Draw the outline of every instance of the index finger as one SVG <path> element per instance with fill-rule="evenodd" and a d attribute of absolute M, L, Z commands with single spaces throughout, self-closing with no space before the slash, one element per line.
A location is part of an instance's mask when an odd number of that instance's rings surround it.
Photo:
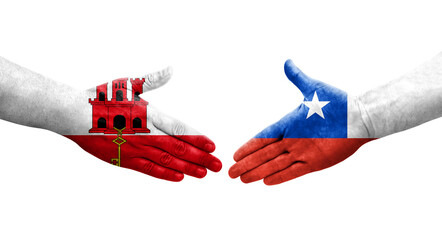
<path fill-rule="evenodd" d="M 241 175 L 277 157 L 282 154 L 286 151 L 283 142 L 280 141 L 269 145 L 257 151 L 234 164 L 229 170 L 229 176 L 232 178 L 236 178 Z"/>
<path fill-rule="evenodd" d="M 235 153 L 233 157 L 235 161 L 239 161 L 249 155 L 263 148 L 268 145 L 273 143 L 279 140 L 281 140 L 282 136 L 282 132 L 280 124 L 277 122 L 267 127 L 259 133 L 253 138 L 239 148 Z"/>
<path fill-rule="evenodd" d="M 152 107 L 150 111 L 152 122 L 155 127 L 166 133 L 192 145 L 206 152 L 210 153 L 215 150 L 215 146 L 214 142 L 207 137 L 201 134 L 192 128 L 180 121 L 160 112 L 160 111 Z"/>
<path fill-rule="evenodd" d="M 236 162 L 237 162 L 249 155 L 261 149 L 266 146 L 279 140 L 278 138 L 253 138 L 243 145 L 235 152 L 233 157 Z"/>

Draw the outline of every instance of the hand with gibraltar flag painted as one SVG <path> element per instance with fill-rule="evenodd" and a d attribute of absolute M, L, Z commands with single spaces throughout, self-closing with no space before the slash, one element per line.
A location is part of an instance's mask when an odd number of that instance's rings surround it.
<path fill-rule="evenodd" d="M 162 113 L 140 97 L 141 94 L 164 85 L 171 78 L 171 68 L 166 69 L 140 78 L 121 78 L 85 91 L 87 96 L 82 100 L 90 104 L 86 108 L 90 116 L 85 122 L 87 127 L 80 127 L 67 134 L 63 135 L 72 140 L 89 153 L 109 163 L 141 172 L 157 178 L 173 181 L 181 181 L 185 175 L 201 178 L 206 177 L 207 169 L 217 172 L 221 170 L 222 164 L 217 158 L 210 154 L 215 150 L 215 144 L 208 138 L 180 121 Z"/>
<path fill-rule="evenodd" d="M 84 91 L 79 90 L 47 78 L 41 75 L 19 66 L 0 57 L 0 84 L 12 87 L 0 89 L 3 100 L 0 104 L 0 119 L 24 125 L 46 129 L 64 136 L 75 142 L 87 152 L 108 163 L 137 171 L 154 177 L 171 181 L 181 181 L 187 175 L 199 178 L 205 177 L 208 169 L 215 172 L 221 171 L 222 165 L 221 161 L 211 154 L 215 149 L 215 145 L 211 140 L 180 121 L 162 113 L 139 96 L 168 82 L 171 76 L 170 68 L 139 78 L 121 78 Z M 16 109 L 26 109 L 21 112 Z"/>
<path fill-rule="evenodd" d="M 354 153 L 360 146 L 371 140 L 362 119 L 357 99 L 348 95 L 343 91 L 320 81 L 312 79 L 295 66 L 290 59 L 285 64 L 284 69 L 287 77 L 302 93 L 304 97 L 304 102 L 280 120 L 266 128 L 238 149 L 234 155 L 235 164 L 229 170 L 230 177 L 235 178 L 240 177 L 244 184 L 264 179 L 264 183 L 268 185 L 278 184 L 299 177 L 308 173 L 330 167 L 344 160 Z"/>

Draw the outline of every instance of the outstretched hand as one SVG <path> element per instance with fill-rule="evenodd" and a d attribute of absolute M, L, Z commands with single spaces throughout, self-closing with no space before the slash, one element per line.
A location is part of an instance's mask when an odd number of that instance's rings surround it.
<path fill-rule="evenodd" d="M 171 78 L 171 69 L 167 69 L 141 78 L 132 79 L 122 78 L 87 90 L 82 99 L 77 100 L 82 108 L 79 112 L 84 112 L 84 116 L 79 124 L 67 134 L 63 134 L 75 142 L 86 151 L 102 160 L 115 165 L 131 169 L 159 178 L 172 181 L 181 181 L 185 175 L 202 178 L 207 174 L 206 168 L 217 173 L 222 167 L 222 162 L 209 153 L 215 151 L 215 145 L 211 140 L 180 121 L 164 114 L 153 107 L 146 101 L 139 97 L 141 94 L 164 85 Z"/>
<path fill-rule="evenodd" d="M 244 184 L 264 179 L 264 183 L 268 185 L 278 184 L 299 177 L 308 173 L 330 167 L 344 160 L 354 153 L 359 147 L 370 140 L 361 115 L 360 104 L 356 98 L 349 96 L 343 91 L 307 76 L 294 65 L 289 59 L 285 64 L 284 68 L 286 75 L 291 82 L 297 86 L 304 96 L 304 102 L 293 111 L 275 123 L 266 128 L 238 149 L 234 155 L 235 164 L 229 170 L 230 177 L 235 178 L 240 177 Z"/>

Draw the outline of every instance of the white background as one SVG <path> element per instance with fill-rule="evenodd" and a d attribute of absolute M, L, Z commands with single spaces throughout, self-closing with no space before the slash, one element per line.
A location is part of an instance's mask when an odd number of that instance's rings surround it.
<path fill-rule="evenodd" d="M 214 140 L 217 145 L 215 153 L 224 163 L 221 173 L 209 173 L 204 179 L 185 178 L 180 184 L 163 181 L 130 170 L 114 167 L 86 153 L 73 142 L 54 133 L 0 121 L 0 239 L 418 239 L 440 239 L 442 219 L 442 167 L 440 135 L 442 131 L 442 119 L 367 144 L 347 160 L 331 168 L 271 188 L 260 182 L 248 184 L 228 178 L 227 171 L 233 163 L 232 155 L 237 148 L 255 134 L 296 107 L 303 100 L 300 92 L 286 78 L 283 71 L 283 62 L 290 57 L 308 75 L 354 94 L 359 94 L 401 76 L 442 50 L 441 7 L 434 1 L 372 1 L 362 4 L 351 1 L 294 1 L 265 3 L 258 1 L 224 1 L 216 3 L 205 1 L 158 1 L 154 3 L 122 1 L 77 1 L 67 4 L 56 1 L 2 1 L 0 5 L 0 55 L 14 62 L 58 81 L 85 89 L 119 77 L 139 76 L 170 65 L 174 67 L 174 77 L 162 88 L 143 95 L 151 104 L 194 127 Z"/>

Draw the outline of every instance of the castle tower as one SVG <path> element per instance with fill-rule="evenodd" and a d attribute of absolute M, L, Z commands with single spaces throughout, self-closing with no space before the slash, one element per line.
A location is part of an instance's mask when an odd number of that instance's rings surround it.
<path fill-rule="evenodd" d="M 118 132 L 113 128 L 121 129 L 125 128 L 122 134 L 149 133 L 150 131 L 147 127 L 147 108 L 148 102 L 143 100 L 139 96 L 142 92 L 142 87 L 145 80 L 144 78 L 130 79 L 131 88 L 128 92 L 128 78 L 121 78 L 112 81 L 111 91 L 112 97 L 109 101 L 108 96 L 108 83 L 96 87 L 96 99 L 89 99 L 89 102 L 92 106 L 92 127 L 88 132 L 93 133 L 115 134 Z M 132 99 L 128 100 L 128 95 L 129 93 Z"/>

